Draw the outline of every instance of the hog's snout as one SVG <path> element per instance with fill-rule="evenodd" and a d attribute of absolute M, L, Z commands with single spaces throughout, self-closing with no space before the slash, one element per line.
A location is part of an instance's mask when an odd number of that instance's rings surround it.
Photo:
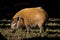
<path fill-rule="evenodd" d="M 11 23 L 11 27 L 10 32 L 14 33 L 16 30 L 16 23 L 12 24 Z"/>
<path fill-rule="evenodd" d="M 12 24 L 11 23 L 11 28 L 14 29 L 15 29 L 16 23 Z"/>

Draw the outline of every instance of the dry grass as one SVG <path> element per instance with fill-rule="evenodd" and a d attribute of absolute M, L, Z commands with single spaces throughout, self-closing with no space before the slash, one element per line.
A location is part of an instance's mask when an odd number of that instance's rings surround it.
<path fill-rule="evenodd" d="M 39 32 L 35 32 L 40 30 L 36 30 L 34 29 L 32 34 L 32 32 L 28 33 L 27 33 L 24 31 L 20 29 L 18 29 L 15 33 L 11 33 L 8 28 L 5 29 L 0 29 L 0 31 L 4 37 L 8 39 L 9 40 L 18 40 L 26 38 L 39 37 L 46 37 L 44 36 L 49 37 L 60 37 L 60 34 L 56 33 L 52 34 L 49 34 L 48 31 L 55 32 L 60 32 L 60 30 L 59 30 L 55 29 L 57 30 L 52 30 L 47 28 L 45 32 L 40 34 Z"/>
<path fill-rule="evenodd" d="M 24 39 L 24 38 L 32 38 L 32 37 L 45 37 L 45 36 L 50 38 L 50 37 L 60 37 L 60 29 L 48 29 L 47 27 L 46 30 L 44 33 L 42 33 L 40 35 L 39 30 L 36 29 L 33 29 L 33 32 L 27 33 L 24 31 L 20 29 L 18 29 L 15 33 L 12 33 L 9 31 L 9 28 L 2 29 L 0 28 L 0 31 L 5 38 L 7 38 L 7 40 L 20 40 L 20 39 Z M 46 25 L 54 27 L 53 26 L 60 26 L 60 23 L 56 23 L 56 22 L 55 23 L 50 22 L 45 24 Z M 56 18 L 50 18 L 50 19 L 48 19 L 49 21 L 59 21 L 60 19 L 56 19 Z M 5 25 L 5 26 L 10 26 L 10 24 L 3 24 L 4 23 L 0 24 L 0 26 Z M 2 21 L 6 21 L 6 20 L 2 20 Z M 49 32 L 52 32 L 52 33 L 49 33 Z M 8 20 L 10 22 L 10 20 Z M 1 21 L 1 20 L 0 21 Z"/>

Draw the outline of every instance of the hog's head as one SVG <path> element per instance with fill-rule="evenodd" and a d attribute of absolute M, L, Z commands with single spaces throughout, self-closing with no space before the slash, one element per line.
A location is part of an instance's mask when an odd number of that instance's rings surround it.
<path fill-rule="evenodd" d="M 21 26 L 23 22 L 21 21 L 23 21 L 22 17 L 17 17 L 13 19 L 11 23 L 11 30 L 9 31 L 13 32 L 17 32 L 15 31 Z"/>

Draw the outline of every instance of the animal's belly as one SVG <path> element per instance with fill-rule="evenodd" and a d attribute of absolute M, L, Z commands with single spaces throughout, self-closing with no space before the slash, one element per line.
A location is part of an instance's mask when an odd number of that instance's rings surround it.
<path fill-rule="evenodd" d="M 36 24 L 33 24 L 29 26 L 33 27 L 36 27 L 38 25 Z"/>

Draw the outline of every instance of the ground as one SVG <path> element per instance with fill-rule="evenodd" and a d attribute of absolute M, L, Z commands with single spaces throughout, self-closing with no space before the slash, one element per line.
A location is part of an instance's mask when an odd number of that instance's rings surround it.
<path fill-rule="evenodd" d="M 57 37 L 57 38 L 60 38 L 60 19 L 57 18 L 50 18 L 48 19 L 47 23 L 45 23 L 46 29 L 45 32 L 41 33 L 41 34 L 39 33 L 39 29 L 32 29 L 33 32 L 31 32 L 27 34 L 26 31 L 19 29 L 15 33 L 12 33 L 9 31 L 10 29 L 8 26 L 10 26 L 10 20 L 0 20 L 1 24 L 0 24 L 0 32 L 2 34 L 2 36 L 4 36 L 7 40 L 20 40 L 20 39 L 29 39 L 29 38 L 35 38 L 35 37 L 44 38 L 44 37 L 48 37 L 48 38 L 56 38 Z M 7 26 L 6 28 L 1 28 L 1 27 L 4 27 Z M 6 23 L 7 21 L 8 23 Z M 6 24 L 5 23 L 6 23 Z"/>
<path fill-rule="evenodd" d="M 34 37 L 50 37 L 48 38 L 53 37 L 53 38 L 56 37 L 60 37 L 60 30 L 56 29 L 57 30 L 53 30 L 46 28 L 46 31 L 45 32 L 40 34 L 39 31 L 40 30 L 33 29 L 33 33 L 31 32 L 27 34 L 26 32 L 20 29 L 18 29 L 15 33 L 11 33 L 9 30 L 9 28 L 5 28 L 7 29 L 0 29 L 0 31 L 4 37 L 8 40 L 18 40 L 27 38 L 28 39 Z M 49 33 L 50 32 L 52 33 Z"/>

